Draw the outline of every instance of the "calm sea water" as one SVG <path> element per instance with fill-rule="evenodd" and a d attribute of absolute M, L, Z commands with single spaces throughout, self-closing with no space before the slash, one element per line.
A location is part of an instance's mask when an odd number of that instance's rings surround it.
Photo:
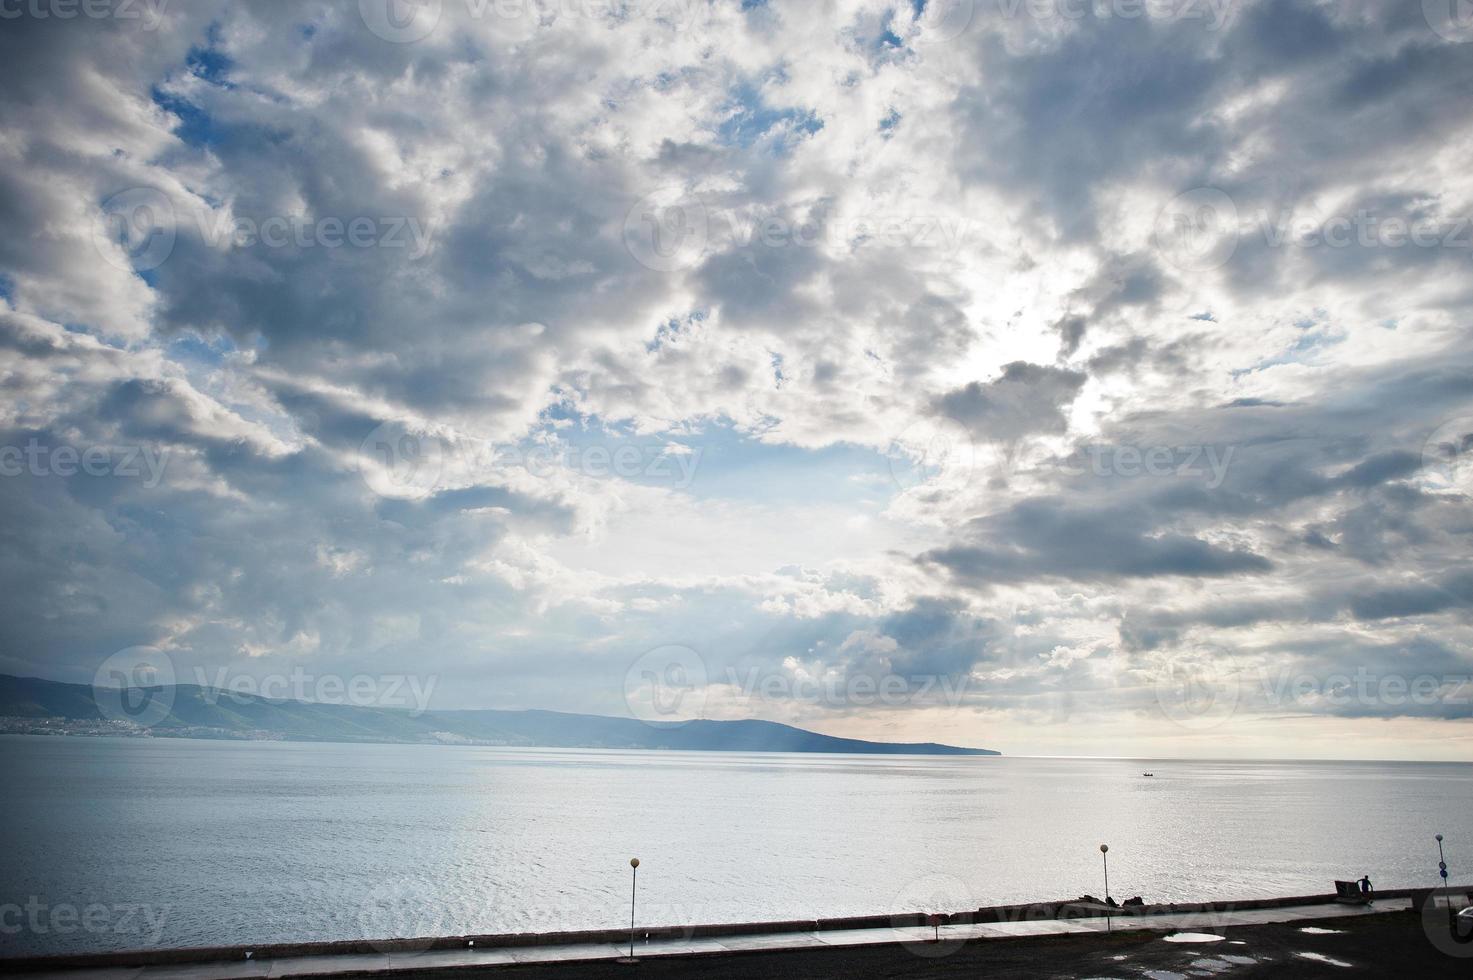
<path fill-rule="evenodd" d="M 661 753 L 9 736 L 0 739 L 5 795 L 0 870 L 0 954 L 627 926 L 631 856 L 639 856 L 639 921 L 650 924 L 801 918 L 966 907 L 1103 892 L 1099 843 L 1108 842 L 1111 893 L 1151 900 L 1224 899 L 1327 891 L 1333 879 L 1369 874 L 1382 888 L 1436 883 L 1436 831 L 1446 834 L 1455 878 L 1473 870 L 1473 764 L 1203 762 Z"/>

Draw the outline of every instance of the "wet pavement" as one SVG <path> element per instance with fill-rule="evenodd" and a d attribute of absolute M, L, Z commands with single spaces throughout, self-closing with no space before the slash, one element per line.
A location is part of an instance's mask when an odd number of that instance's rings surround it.
<path fill-rule="evenodd" d="M 940 964 L 956 951 L 987 944 L 987 940 L 1122 934 L 1147 930 L 1160 933 L 1178 949 L 1199 946 L 1206 962 L 1179 976 L 1226 974 L 1243 955 L 1228 950 L 1223 931 L 1241 927 L 1314 921 L 1322 925 L 1301 930 L 1302 936 L 1337 936 L 1337 922 L 1410 910 L 1409 900 L 1387 900 L 1370 907 L 1319 904 L 1255 910 L 965 924 L 928 928 L 882 928 L 665 939 L 635 943 L 635 955 L 644 964 L 699 956 L 705 973 L 711 956 L 739 953 L 839 950 L 884 945 L 904 949 L 921 961 Z M 442 949 L 411 952 L 331 954 L 153 966 L 78 969 L 11 975 L 59 980 L 231 980 L 304 976 L 430 973 L 520 965 L 593 964 L 628 957 L 629 947 L 603 943 L 564 945 Z M 1337 969 L 1333 954 L 1306 949 L 1303 965 Z M 1173 980 L 1132 969 L 1127 976 L 1147 976 L 1149 980 Z"/>

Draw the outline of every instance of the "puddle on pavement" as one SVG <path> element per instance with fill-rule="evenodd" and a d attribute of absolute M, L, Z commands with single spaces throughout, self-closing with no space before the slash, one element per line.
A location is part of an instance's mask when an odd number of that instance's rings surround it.
<path fill-rule="evenodd" d="M 1174 934 L 1164 937 L 1164 942 L 1179 943 L 1206 943 L 1223 941 L 1225 937 L 1213 934 L 1187 932 Z"/>
<path fill-rule="evenodd" d="M 1323 954 L 1311 952 L 1296 952 L 1295 955 L 1302 958 L 1329 965 L 1345 968 L 1350 968 L 1352 964 L 1332 958 Z"/>
<path fill-rule="evenodd" d="M 1195 975 L 1207 974 L 1212 975 L 1231 970 L 1234 965 L 1224 959 L 1218 958 L 1202 958 L 1193 961 L 1190 965 Z"/>

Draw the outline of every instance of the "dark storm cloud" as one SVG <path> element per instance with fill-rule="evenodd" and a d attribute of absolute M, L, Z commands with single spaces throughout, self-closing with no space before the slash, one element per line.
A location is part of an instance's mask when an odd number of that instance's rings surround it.
<path fill-rule="evenodd" d="M 933 402 L 933 411 L 962 423 L 978 437 L 992 440 L 1007 441 L 1029 433 L 1060 431 L 1065 427 L 1064 410 L 1078 394 L 1086 379 L 1084 373 L 1019 361 L 1005 365 L 1000 377 L 988 382 L 973 382 L 944 394 Z"/>
<path fill-rule="evenodd" d="M 952 598 L 925 597 L 918 600 L 907 609 L 880 620 L 879 631 L 897 641 L 900 650 L 890 656 L 893 671 L 903 675 L 924 675 L 956 678 L 965 676 L 990 655 L 990 648 L 1003 633 L 999 623 L 980 618 L 966 610 L 964 604 Z"/>
<path fill-rule="evenodd" d="M 1056 43 L 1040 48 L 1030 45 L 1012 51 L 1000 34 L 982 33 L 977 51 L 987 82 L 961 92 L 952 108 L 961 130 L 956 164 L 958 173 L 1025 193 L 1038 210 L 1068 237 L 1092 238 L 1098 229 L 1089 196 L 1094 183 L 1163 159 L 1210 159 L 1223 140 L 1211 125 L 1199 121 L 1199 109 L 1218 93 L 1225 69 L 1208 46 L 1200 25 L 1153 25 L 1107 17 L 1063 34 Z"/>
<path fill-rule="evenodd" d="M 1356 464 L 1349 470 L 1337 477 L 1334 481 L 1341 486 L 1359 488 L 1373 487 L 1389 481 L 1409 476 L 1417 472 L 1423 464 L 1422 455 L 1402 450 L 1396 450 L 1376 454 Z"/>
<path fill-rule="evenodd" d="M 1449 576 L 1440 582 L 1391 587 L 1358 594 L 1350 600 L 1350 609 L 1357 619 L 1371 620 L 1426 615 L 1453 609 L 1473 619 L 1473 573 L 1463 572 Z"/>
<path fill-rule="evenodd" d="M 982 586 L 1040 578 L 1091 580 L 1166 576 L 1211 577 L 1268 572 L 1273 566 L 1267 558 L 1244 549 L 1223 549 L 1189 534 L 1159 529 L 1146 508 L 1084 507 L 1057 498 L 1028 500 L 1002 513 L 974 521 L 967 529 L 966 538 L 974 542 L 925 552 L 920 560 L 943 567 L 961 583 Z"/>

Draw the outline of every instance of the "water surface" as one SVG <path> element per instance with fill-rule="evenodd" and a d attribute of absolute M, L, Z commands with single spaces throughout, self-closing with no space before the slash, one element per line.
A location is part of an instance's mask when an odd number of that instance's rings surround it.
<path fill-rule="evenodd" d="M 640 857 L 639 919 L 650 924 L 806 918 L 990 905 L 1103 892 L 1099 843 L 1108 841 L 1111 894 L 1157 901 L 1244 898 L 1329 891 L 1332 880 L 1369 874 L 1382 887 L 1436 884 L 1436 832 L 1446 833 L 1455 878 L 1458 848 L 1473 840 L 1473 764 L 1194 762 L 520 750 L 471 747 L 6 736 L 0 742 L 6 797 L 0 853 L 0 952 L 21 953 L 606 927 L 628 925 L 631 855 Z"/>

